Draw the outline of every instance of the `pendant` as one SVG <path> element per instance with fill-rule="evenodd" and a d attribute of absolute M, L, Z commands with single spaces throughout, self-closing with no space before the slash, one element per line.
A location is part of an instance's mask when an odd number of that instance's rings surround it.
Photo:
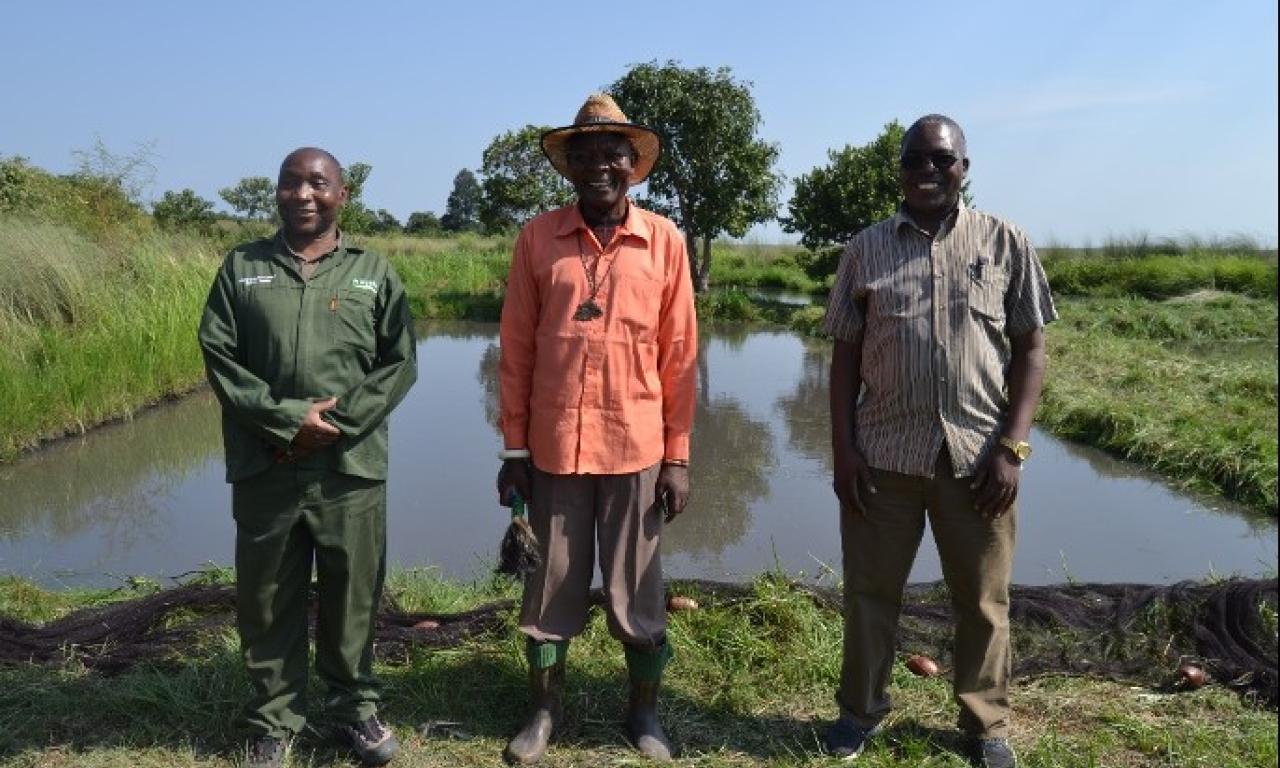
<path fill-rule="evenodd" d="M 594 299 L 589 299 L 579 305 L 572 317 L 577 321 L 590 321 L 598 318 L 603 315 L 603 310 L 595 303 Z"/>

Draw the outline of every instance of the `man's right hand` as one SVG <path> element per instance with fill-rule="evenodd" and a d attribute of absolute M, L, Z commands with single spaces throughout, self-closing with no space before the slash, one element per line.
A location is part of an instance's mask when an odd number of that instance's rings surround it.
<path fill-rule="evenodd" d="M 335 442 L 341 435 L 340 430 L 322 418 L 323 414 L 337 405 L 337 398 L 330 398 L 313 402 L 291 444 L 292 451 L 296 454 L 308 454 L 324 448 Z"/>
<path fill-rule="evenodd" d="M 873 494 L 877 492 L 872 480 L 870 469 L 861 453 L 854 447 L 836 453 L 834 460 L 834 489 L 843 510 L 851 510 L 866 516 L 867 512 L 862 493 L 868 492 Z"/>
<path fill-rule="evenodd" d="M 531 479 L 530 462 L 526 459 L 506 459 L 499 470 L 496 483 L 499 496 L 499 504 L 503 506 L 511 506 L 513 499 L 512 493 L 518 493 L 520 497 L 527 501 L 531 498 Z"/>

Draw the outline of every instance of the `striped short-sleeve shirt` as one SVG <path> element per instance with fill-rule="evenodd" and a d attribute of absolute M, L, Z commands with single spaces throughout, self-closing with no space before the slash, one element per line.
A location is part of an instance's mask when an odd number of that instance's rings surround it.
<path fill-rule="evenodd" d="M 826 329 L 836 340 L 862 340 L 861 376 L 864 388 L 855 413 L 857 443 L 870 467 L 931 478 L 941 448 L 947 446 L 957 478 L 974 474 L 980 458 L 998 442 L 1008 409 L 1006 377 L 1011 357 L 1011 339 L 1043 326 L 1057 318 L 1044 270 L 1028 238 L 1016 227 L 992 215 L 960 205 L 932 239 L 903 211 L 860 232 L 844 250 L 825 318 Z"/>

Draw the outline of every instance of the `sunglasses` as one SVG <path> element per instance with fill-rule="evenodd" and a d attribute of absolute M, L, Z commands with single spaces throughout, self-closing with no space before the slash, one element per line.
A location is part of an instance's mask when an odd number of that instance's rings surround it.
<path fill-rule="evenodd" d="M 908 171 L 916 171 L 924 169 L 927 163 L 931 164 L 933 168 L 944 171 L 950 168 L 961 160 L 954 154 L 944 152 L 937 152 L 928 154 L 912 152 L 903 154 L 900 159 L 901 168 Z"/>

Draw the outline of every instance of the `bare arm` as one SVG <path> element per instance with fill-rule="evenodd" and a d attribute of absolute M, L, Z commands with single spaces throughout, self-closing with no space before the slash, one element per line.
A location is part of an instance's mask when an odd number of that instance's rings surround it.
<path fill-rule="evenodd" d="M 863 514 L 867 513 L 861 495 L 863 488 L 872 493 L 876 492 L 865 460 L 857 447 L 856 434 L 856 404 L 862 385 L 861 372 L 862 338 L 860 333 L 854 341 L 835 341 L 829 379 L 830 413 L 834 467 L 834 489 L 843 509 L 851 509 Z"/>

